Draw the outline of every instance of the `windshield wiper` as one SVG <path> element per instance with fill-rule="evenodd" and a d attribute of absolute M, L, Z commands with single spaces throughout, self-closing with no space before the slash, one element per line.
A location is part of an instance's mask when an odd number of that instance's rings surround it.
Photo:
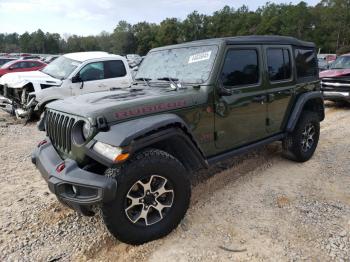
<path fill-rule="evenodd" d="M 161 78 L 157 78 L 157 80 L 166 81 L 170 81 L 168 82 L 172 83 L 175 87 L 176 92 L 180 86 L 181 88 L 181 84 L 179 87 L 178 83 L 174 82 L 176 81 L 180 81 L 179 80 L 178 78 L 167 77 L 163 77 Z"/>
<path fill-rule="evenodd" d="M 151 78 L 147 78 L 142 77 L 134 79 L 137 81 L 141 81 L 140 80 L 144 82 L 148 87 L 150 87 L 149 82 L 149 81 L 153 80 Z"/>
<path fill-rule="evenodd" d="M 157 80 L 169 81 L 172 82 L 180 80 L 177 78 L 167 77 L 163 77 L 161 78 L 157 78 Z"/>

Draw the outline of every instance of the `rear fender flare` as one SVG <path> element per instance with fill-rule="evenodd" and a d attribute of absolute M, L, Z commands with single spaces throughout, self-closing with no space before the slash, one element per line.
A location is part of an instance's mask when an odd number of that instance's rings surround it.
<path fill-rule="evenodd" d="M 315 103 L 318 107 L 318 113 L 320 117 L 320 121 L 324 120 L 325 115 L 324 114 L 324 101 L 322 93 L 318 91 L 315 91 L 311 92 L 305 93 L 299 96 L 296 101 L 291 114 L 287 123 L 286 130 L 288 132 L 293 132 L 294 129 L 298 121 L 300 116 L 306 105 L 309 102 Z"/>

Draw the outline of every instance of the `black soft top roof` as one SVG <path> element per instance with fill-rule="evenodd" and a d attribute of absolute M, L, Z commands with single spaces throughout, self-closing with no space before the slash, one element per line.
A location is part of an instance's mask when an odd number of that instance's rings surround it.
<path fill-rule="evenodd" d="M 225 43 L 228 44 L 266 44 L 287 45 L 291 45 L 303 47 L 308 47 L 315 48 L 315 44 L 311 42 L 302 41 L 297 39 L 297 38 L 285 36 L 265 35 L 254 35 L 250 36 L 239 36 L 233 37 L 217 38 L 201 40 L 183 43 L 182 44 L 172 45 L 156 48 L 151 51 L 163 50 L 172 48 L 176 48 L 190 46 L 204 45 L 221 44 Z"/>

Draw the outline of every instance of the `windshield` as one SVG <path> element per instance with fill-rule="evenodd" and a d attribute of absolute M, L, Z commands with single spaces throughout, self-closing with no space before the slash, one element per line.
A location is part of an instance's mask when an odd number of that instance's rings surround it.
<path fill-rule="evenodd" d="M 48 65 L 43 69 L 41 71 L 55 78 L 60 79 L 62 80 L 67 78 L 77 67 L 80 63 L 79 61 L 76 61 L 63 56 L 61 56 Z"/>
<path fill-rule="evenodd" d="M 156 80 L 160 78 L 170 78 L 179 80 L 180 82 L 189 83 L 202 83 L 208 80 L 210 72 L 211 72 L 218 49 L 218 46 L 201 46 L 199 47 L 188 47 L 171 49 L 151 52 L 146 57 L 139 69 L 135 78 Z"/>
<path fill-rule="evenodd" d="M 3 64 L 3 65 L 0 67 L 4 69 L 9 67 L 16 62 L 16 60 L 12 60 L 10 61 L 9 61 Z"/>
<path fill-rule="evenodd" d="M 8 59 L 4 58 L 6 59 L 0 58 L 0 66 L 1 66 L 9 62 L 9 61 L 13 61 L 13 59 Z"/>
<path fill-rule="evenodd" d="M 338 57 L 332 64 L 330 68 L 333 69 L 350 69 L 350 56 L 340 56 L 342 57 Z"/>

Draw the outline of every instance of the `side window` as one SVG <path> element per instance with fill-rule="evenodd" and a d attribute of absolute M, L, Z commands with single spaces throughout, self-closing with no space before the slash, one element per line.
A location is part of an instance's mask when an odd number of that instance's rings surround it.
<path fill-rule="evenodd" d="M 291 78 L 291 66 L 289 50 L 288 49 L 278 48 L 271 48 L 267 49 L 267 61 L 269 77 L 270 81 L 277 81 L 286 80 Z"/>
<path fill-rule="evenodd" d="M 297 71 L 297 74 L 298 78 L 302 78 L 316 76 L 318 71 L 316 55 L 314 49 L 295 49 L 295 59 Z"/>
<path fill-rule="evenodd" d="M 105 68 L 104 67 L 105 73 L 105 78 L 113 78 L 122 77 L 126 75 L 126 69 L 123 62 L 120 60 L 115 60 L 113 61 L 106 61 L 104 62 Z"/>
<path fill-rule="evenodd" d="M 103 62 L 94 62 L 96 63 L 91 63 L 85 66 L 80 72 L 80 77 L 82 81 L 88 81 L 99 80 L 104 79 L 104 69 Z"/>
<path fill-rule="evenodd" d="M 30 63 L 26 62 L 21 62 L 19 68 L 30 68 Z"/>
<path fill-rule="evenodd" d="M 41 65 L 37 62 L 31 62 L 31 66 L 29 67 L 38 67 Z"/>
<path fill-rule="evenodd" d="M 16 69 L 22 68 L 21 64 L 23 63 L 21 62 L 16 62 L 18 63 L 14 63 L 14 64 L 10 66 L 11 68 Z"/>
<path fill-rule="evenodd" d="M 35 62 L 26 62 L 26 66 L 27 68 L 31 68 L 36 67 Z"/>
<path fill-rule="evenodd" d="M 223 81 L 223 85 L 227 88 L 233 88 L 238 86 L 255 84 L 259 82 L 259 76 L 258 55 L 257 50 L 253 49 L 232 49 L 227 52 L 221 76 Z"/>

